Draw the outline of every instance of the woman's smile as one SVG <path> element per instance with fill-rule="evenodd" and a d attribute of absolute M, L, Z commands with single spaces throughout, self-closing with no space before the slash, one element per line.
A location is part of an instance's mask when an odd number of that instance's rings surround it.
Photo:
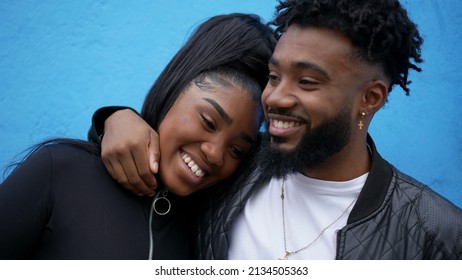
<path fill-rule="evenodd" d="M 199 178 L 202 178 L 206 173 L 206 171 L 201 168 L 193 159 L 190 155 L 183 151 L 184 152 L 180 152 L 183 162 L 184 162 L 192 173 L 194 175 Z"/>

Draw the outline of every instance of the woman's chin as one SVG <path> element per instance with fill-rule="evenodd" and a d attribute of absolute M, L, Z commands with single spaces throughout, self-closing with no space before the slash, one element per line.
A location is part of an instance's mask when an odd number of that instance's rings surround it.
<path fill-rule="evenodd" d="M 180 197 L 184 197 L 190 195 L 196 191 L 188 188 L 178 189 L 176 189 L 168 188 L 168 191 Z"/>

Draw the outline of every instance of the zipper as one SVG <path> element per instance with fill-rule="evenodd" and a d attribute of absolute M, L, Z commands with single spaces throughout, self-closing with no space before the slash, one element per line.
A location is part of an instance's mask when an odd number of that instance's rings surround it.
<path fill-rule="evenodd" d="M 152 260 L 153 256 L 153 245 L 154 241 L 153 239 L 152 222 L 153 214 L 154 210 L 153 210 L 155 198 L 152 203 L 150 208 L 149 223 L 149 253 L 148 260 Z"/>

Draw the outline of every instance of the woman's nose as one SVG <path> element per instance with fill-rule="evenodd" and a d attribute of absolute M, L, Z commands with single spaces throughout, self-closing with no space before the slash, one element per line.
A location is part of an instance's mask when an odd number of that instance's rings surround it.
<path fill-rule="evenodd" d="M 202 151 L 205 155 L 208 162 L 213 165 L 220 167 L 223 165 L 224 159 L 224 147 L 218 143 L 206 142 L 205 142 L 201 144 L 201 149 Z"/>

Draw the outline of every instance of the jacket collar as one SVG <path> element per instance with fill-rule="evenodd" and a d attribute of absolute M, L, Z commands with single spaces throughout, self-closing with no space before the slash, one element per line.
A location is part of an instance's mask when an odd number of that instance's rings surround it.
<path fill-rule="evenodd" d="M 368 216 L 379 208 L 382 204 L 388 191 L 393 174 L 392 166 L 380 156 L 372 139 L 369 134 L 366 139 L 372 155 L 371 168 L 368 177 L 355 205 L 352 210 L 348 218 L 348 224 L 358 221 Z M 258 164 L 258 162 L 254 162 L 255 165 L 247 169 L 251 173 L 242 174 L 234 184 L 234 187 L 227 189 L 225 197 L 213 199 L 216 201 L 227 201 L 225 207 L 230 207 L 235 210 L 229 211 L 228 216 L 224 218 L 227 221 L 233 220 L 232 216 L 236 216 L 244 206 L 248 199 L 258 188 L 266 185 L 271 178 L 271 174 L 265 173 Z M 217 209 L 221 209 L 220 203 L 216 202 L 216 213 L 225 214 Z M 235 203 L 228 203 L 232 200 Z M 236 197 L 231 200 L 230 197 Z"/>
<path fill-rule="evenodd" d="M 357 202 L 352 210 L 348 219 L 348 224 L 358 221 L 368 216 L 379 208 L 382 204 L 388 191 L 393 174 L 393 171 L 391 165 L 381 157 L 377 150 L 373 140 L 368 133 L 367 142 L 370 148 L 372 156 L 371 169 L 367 178 L 364 186 L 358 198 Z"/>

